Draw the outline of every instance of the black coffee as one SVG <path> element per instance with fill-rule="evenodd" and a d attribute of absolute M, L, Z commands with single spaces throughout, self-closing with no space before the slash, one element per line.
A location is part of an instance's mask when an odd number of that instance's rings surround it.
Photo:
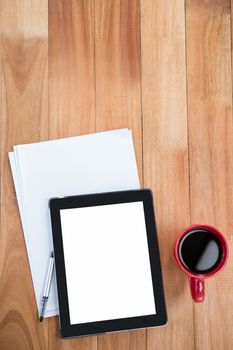
<path fill-rule="evenodd" d="M 204 274 L 213 270 L 217 267 L 221 260 L 222 256 L 222 247 L 219 238 L 209 231 L 205 229 L 197 229 L 192 231 L 191 231 L 184 236 L 180 242 L 179 247 L 179 256 L 181 261 L 185 268 L 195 273 L 200 274 Z"/>

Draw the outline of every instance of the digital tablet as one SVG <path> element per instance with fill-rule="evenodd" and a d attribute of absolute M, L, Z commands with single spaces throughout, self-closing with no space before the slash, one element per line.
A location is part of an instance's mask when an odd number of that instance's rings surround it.
<path fill-rule="evenodd" d="M 71 337 L 157 326 L 165 325 L 167 320 L 160 259 L 153 205 L 152 192 L 147 189 L 93 194 L 51 199 L 50 206 L 54 251 L 59 308 L 61 336 L 65 337 Z"/>

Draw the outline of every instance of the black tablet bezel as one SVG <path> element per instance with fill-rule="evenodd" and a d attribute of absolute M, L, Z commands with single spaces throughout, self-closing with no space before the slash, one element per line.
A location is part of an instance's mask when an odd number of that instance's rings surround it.
<path fill-rule="evenodd" d="M 50 209 L 52 228 L 54 250 L 56 273 L 59 308 L 61 334 L 64 338 L 96 334 L 117 331 L 121 331 L 133 329 L 166 325 L 167 320 L 162 275 L 155 219 L 154 213 L 152 192 L 148 189 L 142 189 L 140 190 L 133 190 L 92 194 L 50 199 L 49 205 Z M 60 210 L 65 209 L 111 204 L 134 202 L 143 201 L 149 253 L 153 287 L 156 310 L 156 314 L 134 317 L 93 322 L 71 325 L 70 322 L 68 298 L 64 257 L 60 216 Z"/>

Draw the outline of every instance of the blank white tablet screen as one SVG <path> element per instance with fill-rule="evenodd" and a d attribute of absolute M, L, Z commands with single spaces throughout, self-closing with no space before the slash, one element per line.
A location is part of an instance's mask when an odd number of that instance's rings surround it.
<path fill-rule="evenodd" d="M 144 213 L 143 202 L 135 202 L 95 206 L 60 210 L 66 275 L 70 318 L 70 323 L 74 324 L 148 315 L 156 313 L 154 299 L 146 229 Z"/>

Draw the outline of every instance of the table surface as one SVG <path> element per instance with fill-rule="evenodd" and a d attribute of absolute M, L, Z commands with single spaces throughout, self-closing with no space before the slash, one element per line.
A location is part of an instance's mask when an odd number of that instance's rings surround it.
<path fill-rule="evenodd" d="M 174 264 L 172 254 L 173 242 L 178 233 L 191 223 L 208 223 L 216 226 L 226 234 L 231 249 L 233 245 L 233 147 L 231 41 L 231 2 L 227 0 L 121 0 L 1 0 L 1 7 L 1 155 L 1 223 L 0 246 L 0 350 L 50 349 L 68 350 L 75 349 L 83 350 L 222 349 L 233 349 L 233 301 L 232 297 L 233 277 L 233 259 L 222 273 L 206 282 L 206 301 L 201 304 L 194 304 L 191 299 L 186 278 Z M 13 145 L 95 132 L 125 127 L 132 128 L 141 186 L 153 188 L 169 321 L 166 327 L 66 340 L 59 339 L 57 316 L 46 320 L 43 324 L 39 323 L 19 214 L 7 154 Z"/>

